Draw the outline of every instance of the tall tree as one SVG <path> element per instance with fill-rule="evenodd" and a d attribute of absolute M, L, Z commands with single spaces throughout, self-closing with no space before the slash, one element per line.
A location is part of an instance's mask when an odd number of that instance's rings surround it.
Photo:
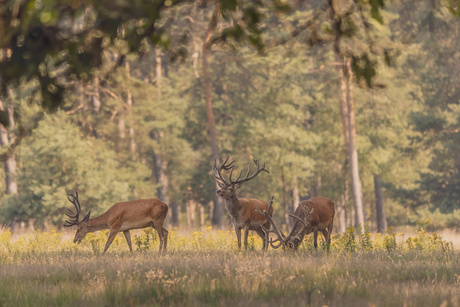
<path fill-rule="evenodd" d="M 211 49 L 211 38 L 213 33 L 217 26 L 220 13 L 220 0 L 215 0 L 213 13 L 208 25 L 203 42 L 202 51 L 202 59 L 203 81 L 205 92 L 206 115 L 208 124 L 208 129 L 213 158 L 214 157 L 219 157 L 219 151 L 217 139 L 216 123 L 214 116 L 212 100 L 212 85 L 209 68 L 209 53 Z M 214 208 L 212 220 L 212 224 L 221 228 L 223 224 L 224 206 L 222 199 L 216 194 L 214 200 Z M 215 189 L 218 190 L 218 185 L 216 180 L 215 183 Z M 218 163 L 220 162 L 218 158 Z"/>
<path fill-rule="evenodd" d="M 358 154 L 356 144 L 356 126 L 354 105 L 353 86 L 352 77 L 353 79 L 353 73 L 351 67 L 351 59 L 347 57 L 346 64 L 346 70 L 348 75 L 347 90 L 347 103 L 348 107 L 347 111 L 348 117 L 348 150 L 351 179 L 352 191 L 355 209 L 355 219 L 356 227 L 360 226 L 361 229 L 364 229 L 364 214 L 363 195 L 358 163 Z"/>
<path fill-rule="evenodd" d="M 3 147 L 7 147 L 14 142 L 14 137 L 13 133 L 15 126 L 15 120 L 13 114 L 14 112 L 12 104 L 4 104 L 0 99 L 0 111 L 7 113 L 7 121 L 10 125 L 8 127 L 1 123 L 0 124 L 0 145 Z M 18 187 L 16 165 L 16 154 L 14 151 L 4 162 L 4 167 L 6 188 L 5 192 L 9 195 L 14 195 L 18 193 Z M 14 99 L 10 93 L 11 98 L 9 99 Z"/>

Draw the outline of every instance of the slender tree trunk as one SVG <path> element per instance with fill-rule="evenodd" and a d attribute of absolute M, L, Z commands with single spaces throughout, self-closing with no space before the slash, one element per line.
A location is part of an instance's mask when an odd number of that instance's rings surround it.
<path fill-rule="evenodd" d="M 341 164 L 338 165 L 337 170 L 339 172 L 344 172 L 344 192 L 339 198 L 337 202 L 337 210 L 338 228 L 340 233 L 344 233 L 346 231 L 347 223 L 347 210 L 348 196 L 347 198 L 348 192 L 347 171 L 346 162 L 344 162 L 345 166 Z"/>
<path fill-rule="evenodd" d="M 157 189 L 157 197 L 164 202 L 169 205 L 168 189 L 169 185 L 169 180 L 167 174 L 166 176 L 167 162 L 162 157 L 160 150 L 154 149 L 153 159 L 154 161 L 154 170 L 156 181 L 159 186 Z M 160 146 L 158 142 L 163 136 L 162 132 L 157 131 L 152 133 L 153 134 L 153 138 L 157 143 L 156 148 Z"/>
<path fill-rule="evenodd" d="M 129 135 L 129 139 L 130 143 L 129 144 L 130 153 L 132 160 L 136 160 L 137 151 L 137 147 L 135 141 L 134 119 L 133 116 L 133 102 L 132 95 L 129 82 L 130 78 L 130 64 L 128 60 L 126 60 L 125 63 L 125 67 L 127 76 L 126 85 L 126 102 L 128 110 L 129 122 L 129 130 L 128 128 Z"/>
<path fill-rule="evenodd" d="M 189 199 L 186 203 L 187 222 L 189 228 L 194 228 L 195 226 L 195 217 L 196 203 L 193 199 Z"/>
<path fill-rule="evenodd" d="M 344 233 L 346 230 L 346 202 L 345 195 L 342 195 L 337 203 L 337 212 L 339 231 L 340 233 Z"/>
<path fill-rule="evenodd" d="M 17 176 L 16 167 L 16 154 L 13 152 L 4 162 L 5 182 L 6 186 L 5 193 L 9 195 L 13 195 L 18 194 Z M 0 123 L 0 144 L 3 148 L 7 146 L 14 142 L 14 136 L 8 133 L 8 129 Z M 14 114 L 13 105 L 7 104 L 5 108 L 1 100 L 0 101 L 0 110 L 6 112 L 8 117 L 10 130 L 14 129 L 15 123 L 14 118 Z"/>
<path fill-rule="evenodd" d="M 159 48 L 155 48 L 155 60 L 156 64 L 155 68 L 156 78 L 156 83 L 158 98 L 161 99 L 162 99 L 162 66 L 161 51 Z"/>
<path fill-rule="evenodd" d="M 344 170 L 346 167 L 349 155 L 349 132 L 347 98 L 347 89 L 346 82 L 344 74 L 344 69 L 343 60 L 337 49 L 335 49 L 335 56 L 336 62 L 341 63 L 343 65 L 337 65 L 336 67 L 339 77 L 340 84 L 339 107 L 340 114 L 342 125 L 342 129 L 344 137 L 346 158 L 344 163 L 345 165 Z M 346 231 L 347 219 L 347 210 L 348 198 L 347 193 L 348 189 L 347 174 L 345 174 L 345 190 L 344 194 L 340 199 L 339 204 L 340 208 L 338 214 L 339 219 L 340 229 L 342 233 Z"/>
<path fill-rule="evenodd" d="M 119 113 L 117 126 L 118 130 L 118 137 L 117 148 L 120 152 L 124 147 L 124 141 L 126 137 L 126 125 L 124 117 L 124 114 L 120 114 Z"/>
<path fill-rule="evenodd" d="M 100 96 L 99 85 L 100 85 L 99 81 L 99 77 L 95 77 L 93 80 L 93 86 L 94 88 L 92 97 L 91 101 L 92 105 L 92 109 L 94 114 L 99 114 L 101 106 Z"/>
<path fill-rule="evenodd" d="M 169 178 L 167 174 L 167 161 L 164 159 L 163 154 L 160 149 L 161 141 L 164 137 L 164 133 L 159 130 L 151 133 L 152 137 L 156 141 L 157 145 L 153 152 L 153 156 L 155 163 L 155 174 L 157 181 L 160 185 L 158 188 L 158 195 L 164 198 L 162 200 L 168 204 L 170 208 L 166 221 L 166 225 L 177 225 L 179 221 L 178 220 L 178 206 L 175 204 L 170 204 L 169 202 L 170 200 L 168 195 L 169 183 Z M 161 51 L 157 48 L 155 51 L 155 61 L 156 83 L 158 99 L 161 100 L 162 98 L 162 70 Z"/>
<path fill-rule="evenodd" d="M 292 203 L 293 205 L 291 209 L 293 213 L 295 210 L 299 204 L 300 202 L 300 196 L 298 183 L 298 179 L 297 175 L 294 175 L 293 180 L 293 201 Z"/>
<path fill-rule="evenodd" d="M 201 204 L 197 205 L 199 206 L 200 218 L 200 229 L 202 229 L 204 227 L 205 223 L 205 207 Z"/>
<path fill-rule="evenodd" d="M 376 174 L 374 176 L 374 185 L 375 191 L 376 205 L 377 227 L 377 232 L 381 233 L 385 233 L 387 228 L 387 222 L 385 210 L 384 205 L 384 201 L 383 188 L 382 188 L 380 175 Z"/>
<path fill-rule="evenodd" d="M 292 212 L 290 212 L 288 196 L 288 189 L 286 179 L 284 172 L 283 170 L 281 174 L 281 175 L 283 191 L 283 206 L 284 216 L 285 220 L 286 228 L 290 228 L 291 224 L 291 222 L 289 216 Z"/>
<path fill-rule="evenodd" d="M 364 227 L 364 213 L 363 198 L 361 182 L 359 172 L 357 148 L 356 147 L 356 133 L 355 118 L 354 103 L 352 77 L 351 61 L 348 56 L 346 63 L 347 70 L 348 76 L 348 106 L 349 150 L 349 161 L 351 174 L 352 186 L 352 193 L 354 202 L 355 212 L 355 219 L 356 227 L 360 227 L 363 231 Z"/>
<path fill-rule="evenodd" d="M 204 39 L 202 50 L 202 58 L 203 80 L 205 92 L 206 112 L 209 134 L 213 157 L 218 157 L 219 153 L 217 138 L 216 125 L 213 111 L 212 96 L 212 85 L 210 77 L 208 58 L 210 47 L 210 38 L 217 25 L 218 17 L 220 13 L 220 0 L 215 0 L 215 8 Z M 214 210 L 212 218 L 212 223 L 214 226 L 221 227 L 223 226 L 224 205 L 222 199 L 215 194 L 214 205 Z M 215 187 L 216 193 L 218 188 L 217 182 L 215 182 Z"/>
<path fill-rule="evenodd" d="M 169 205 L 171 213 L 171 222 L 172 226 L 177 227 L 179 226 L 179 212 L 177 203 L 174 201 L 172 201 Z"/>

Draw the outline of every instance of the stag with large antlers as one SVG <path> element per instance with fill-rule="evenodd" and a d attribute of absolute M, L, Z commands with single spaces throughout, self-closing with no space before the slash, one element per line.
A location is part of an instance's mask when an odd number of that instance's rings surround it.
<path fill-rule="evenodd" d="M 256 210 L 268 210 L 268 202 L 252 198 L 238 198 L 236 195 L 236 190 L 242 187 L 243 183 L 253 179 L 263 171 L 269 173 L 265 168 L 265 163 L 260 167 L 258 159 L 253 161 L 257 169 L 251 174 L 251 170 L 252 162 L 249 163 L 247 174 L 242 178 L 242 170 L 234 181 L 232 178 L 235 160 L 228 163 L 229 157 L 219 166 L 217 166 L 217 158 L 216 156 L 212 170 L 219 188 L 217 195 L 224 199 L 225 204 L 234 225 L 239 247 L 241 250 L 241 229 L 244 229 L 244 246 L 247 250 L 249 229 L 254 231 L 263 239 L 263 250 L 268 249 L 268 235 L 263 231 L 262 226 L 270 229 L 270 224 L 264 214 Z M 222 174 L 223 170 L 230 171 L 229 180 L 225 180 Z M 270 209 L 267 215 L 271 217 L 274 209 Z"/>
<path fill-rule="evenodd" d="M 90 215 L 91 211 L 87 213 L 81 221 L 79 219 L 81 211 L 81 207 L 78 198 L 78 194 L 76 191 L 75 196 L 71 193 L 68 199 L 75 207 L 76 211 L 69 210 L 66 214 L 70 219 L 65 221 L 64 227 L 77 226 L 77 231 L 73 242 L 79 244 L 83 240 L 87 233 L 106 229 L 110 230 L 109 236 L 104 249 L 103 254 L 107 251 L 116 236 L 119 232 L 123 232 L 131 252 L 133 251 L 131 241 L 130 230 L 151 227 L 155 228 L 160 238 L 160 252 L 166 251 L 168 232 L 163 226 L 168 210 L 168 206 L 156 198 L 136 200 L 116 203 L 111 208 L 101 215 L 95 218 L 90 219 Z"/>
<path fill-rule="evenodd" d="M 271 217 L 267 212 L 263 212 L 267 219 L 274 228 L 271 230 L 264 227 L 264 231 L 268 234 L 270 232 L 274 233 L 277 237 L 274 241 L 270 239 L 270 245 L 275 249 L 280 247 L 297 250 L 306 235 L 313 232 L 314 236 L 314 246 L 317 250 L 317 243 L 318 231 L 321 231 L 326 241 L 328 251 L 329 250 L 331 239 L 331 235 L 333 228 L 333 221 L 335 213 L 335 206 L 333 201 L 325 197 L 317 197 L 301 202 L 291 217 L 294 223 L 292 230 L 288 236 L 284 235 L 282 231 L 279 231 Z"/>

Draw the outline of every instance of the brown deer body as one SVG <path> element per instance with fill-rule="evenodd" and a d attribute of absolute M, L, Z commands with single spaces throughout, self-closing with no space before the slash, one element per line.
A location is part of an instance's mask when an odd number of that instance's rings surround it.
<path fill-rule="evenodd" d="M 317 243 L 318 231 L 322 232 L 327 244 L 327 249 L 329 250 L 331 239 L 330 237 L 333 229 L 333 223 L 335 212 L 335 207 L 334 203 L 331 199 L 324 197 L 317 197 L 301 202 L 295 211 L 293 215 L 290 215 L 293 219 L 294 224 L 291 231 L 287 237 L 282 232 L 277 230 L 276 226 L 271 218 L 265 214 L 270 222 L 273 226 L 273 230 L 265 229 L 266 232 L 273 232 L 277 235 L 277 239 L 274 241 L 270 241 L 272 247 L 276 248 L 280 247 L 297 250 L 305 236 L 313 232 L 314 236 L 314 246 L 317 250 Z M 277 245 L 274 245 L 277 241 L 281 242 Z"/>
<path fill-rule="evenodd" d="M 130 230 L 151 227 L 155 228 L 160 238 L 160 251 L 166 251 L 168 232 L 163 226 L 168 210 L 168 206 L 156 198 L 135 200 L 116 203 L 104 213 L 96 218 L 90 219 L 90 212 L 84 217 L 82 221 L 79 221 L 79 215 L 81 211 L 81 207 L 78 200 L 78 192 L 75 197 L 70 193 L 69 201 L 73 203 L 76 209 L 75 213 L 70 210 L 70 214 L 66 213 L 71 219 L 71 221 L 66 221 L 65 227 L 77 226 L 77 230 L 73 243 L 80 243 L 88 233 L 106 229 L 110 230 L 108 238 L 103 252 L 106 252 L 119 232 L 123 232 L 130 250 L 132 252 L 132 248 Z"/>
<path fill-rule="evenodd" d="M 244 229 L 244 246 L 247 250 L 249 229 L 254 231 L 263 239 L 263 250 L 268 249 L 268 233 L 265 233 L 262 227 L 270 228 L 270 224 L 265 215 L 260 212 L 269 210 L 269 216 L 273 214 L 273 209 L 268 210 L 268 202 L 252 198 L 238 198 L 235 191 L 240 188 L 244 182 L 248 181 L 256 177 L 262 171 L 268 172 L 265 168 L 265 163 L 260 169 L 258 160 L 253 160 L 257 168 L 255 172 L 251 175 L 251 162 L 249 165 L 248 172 L 244 178 L 240 179 L 242 172 L 235 181 L 231 179 L 235 160 L 227 164 L 228 158 L 218 168 L 216 163 L 217 157 L 214 162 L 213 173 L 220 188 L 217 192 L 217 195 L 224 199 L 225 206 L 231 217 L 237 237 L 238 243 L 238 247 L 241 248 L 241 230 Z M 222 170 L 231 170 L 229 181 L 224 180 L 221 173 Z"/>

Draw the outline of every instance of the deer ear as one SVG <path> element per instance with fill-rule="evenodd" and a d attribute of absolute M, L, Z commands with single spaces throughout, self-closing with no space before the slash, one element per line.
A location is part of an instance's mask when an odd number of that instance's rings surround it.
<path fill-rule="evenodd" d="M 242 183 L 237 184 L 235 185 L 235 189 L 238 189 L 242 187 Z"/>
<path fill-rule="evenodd" d="M 89 221 L 91 211 L 89 211 L 85 216 L 82 221 L 82 223 L 84 223 L 88 222 L 88 219 Z"/>

